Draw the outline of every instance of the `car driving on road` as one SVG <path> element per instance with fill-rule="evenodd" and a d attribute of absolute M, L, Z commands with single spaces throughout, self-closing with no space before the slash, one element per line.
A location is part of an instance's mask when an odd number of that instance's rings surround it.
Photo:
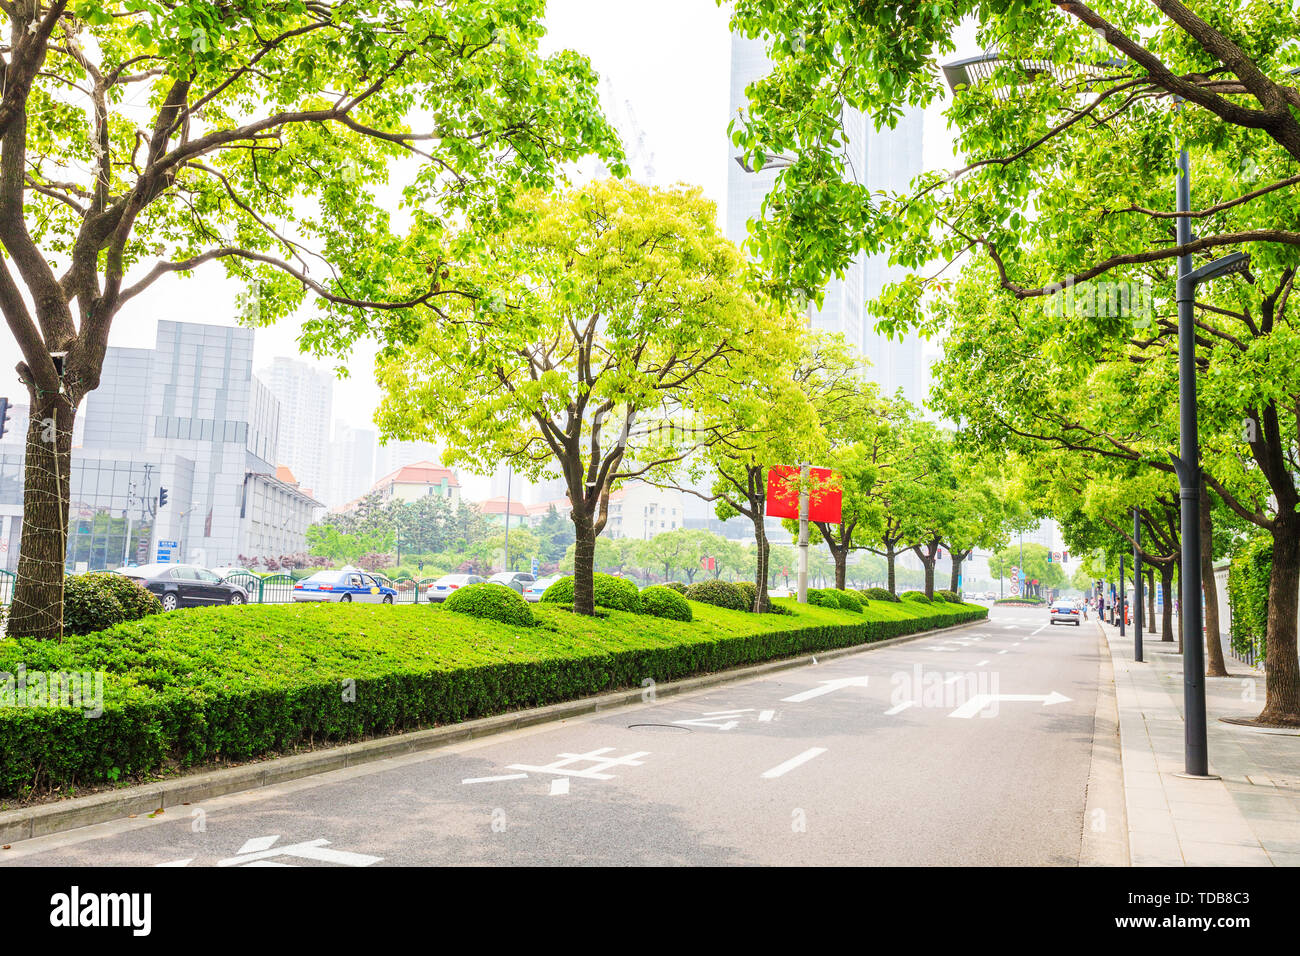
<path fill-rule="evenodd" d="M 427 600 L 435 603 L 443 601 L 456 589 L 485 581 L 481 576 L 470 574 L 447 574 L 437 579 L 427 587 Z"/>
<path fill-rule="evenodd" d="M 294 602 L 333 602 L 348 603 L 354 601 L 364 603 L 391 604 L 395 601 L 396 590 L 379 582 L 374 576 L 355 568 L 344 568 L 318 572 L 296 583 L 291 594 Z"/>
<path fill-rule="evenodd" d="M 535 580 L 525 586 L 522 593 L 525 600 L 531 603 L 539 602 L 546 589 L 561 577 L 559 574 L 545 576 Z"/>
<path fill-rule="evenodd" d="M 222 581 L 221 577 L 212 571 L 192 565 L 152 564 L 118 569 L 117 573 L 135 580 L 159 597 L 164 612 L 184 607 L 245 604 L 248 600 L 248 593 L 240 586 Z"/>
<path fill-rule="evenodd" d="M 1050 623 L 1054 625 L 1059 621 L 1080 625 L 1082 616 L 1081 612 L 1073 600 L 1059 600 L 1050 605 Z"/>

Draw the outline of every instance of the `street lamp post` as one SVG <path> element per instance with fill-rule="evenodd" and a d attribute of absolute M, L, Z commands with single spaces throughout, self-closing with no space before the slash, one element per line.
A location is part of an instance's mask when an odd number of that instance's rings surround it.
<path fill-rule="evenodd" d="M 1134 621 L 1134 656 L 1136 662 L 1143 662 L 1143 583 L 1140 551 L 1141 537 L 1141 530 L 1139 509 L 1135 507 L 1132 509 L 1133 519 L 1133 570 L 1135 594 Z"/>

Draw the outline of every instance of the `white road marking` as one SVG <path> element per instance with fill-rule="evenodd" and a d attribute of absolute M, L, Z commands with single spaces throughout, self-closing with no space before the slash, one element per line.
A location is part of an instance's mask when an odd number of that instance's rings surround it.
<path fill-rule="evenodd" d="M 743 708 L 712 712 L 705 712 L 704 716 L 732 715 L 754 711 L 753 708 Z"/>
<path fill-rule="evenodd" d="M 901 712 L 915 705 L 915 701 L 911 700 L 898 704 L 884 712 L 886 716 L 891 716 Z"/>
<path fill-rule="evenodd" d="M 1028 702 L 1038 702 L 1045 706 L 1071 701 L 1069 698 L 1054 691 L 1046 695 L 1006 694 L 979 694 L 972 697 L 948 715 L 949 717 L 970 719 L 974 717 L 991 704 L 1004 701 L 1015 702 L 1021 701 Z"/>
<path fill-rule="evenodd" d="M 239 854 L 259 852 L 270 848 L 279 839 L 279 835 L 271 835 L 247 840 L 238 852 Z"/>
<path fill-rule="evenodd" d="M 978 662 L 977 666 L 981 666 L 981 667 L 986 665 L 990 662 L 987 659 L 982 661 Z"/>
<path fill-rule="evenodd" d="M 966 675 L 959 673 L 948 676 L 943 682 L 943 686 L 949 685 L 963 679 Z"/>
<path fill-rule="evenodd" d="M 1005 629 L 1016 629 L 1018 625 L 1012 624 L 1011 625 L 1007 625 L 1003 628 Z"/>
<path fill-rule="evenodd" d="M 1008 653 L 1008 649 L 1002 649 L 997 652 L 999 655 Z"/>
<path fill-rule="evenodd" d="M 330 841 L 323 839 L 302 842 L 277 848 L 265 848 L 279 838 L 274 836 L 253 839 L 245 843 L 245 847 L 256 844 L 265 847 L 257 852 L 242 850 L 237 856 L 218 861 L 216 865 L 222 867 L 245 865 L 257 863 L 272 857 L 289 856 L 342 865 L 360 867 L 382 861 L 379 857 L 326 848 Z"/>
<path fill-rule="evenodd" d="M 616 766 L 641 766 L 643 762 L 639 758 L 648 756 L 650 752 L 634 752 L 621 757 L 604 756 L 615 748 L 607 747 L 590 751 L 584 754 L 559 753 L 560 759 L 549 765 L 538 766 L 517 764 L 509 765 L 506 769 L 537 772 L 602 780 L 614 779 L 614 775 L 601 772 Z M 578 762 L 588 762 L 596 765 L 582 770 L 571 769 L 571 765 Z"/>
<path fill-rule="evenodd" d="M 773 719 L 775 711 L 770 709 L 761 711 L 758 717 L 758 721 L 763 722 L 768 722 Z"/>
<path fill-rule="evenodd" d="M 516 774 L 493 776 L 477 778 L 467 778 L 462 780 L 462 785 L 504 781 L 527 778 L 529 774 L 523 773 Z"/>
<path fill-rule="evenodd" d="M 550 788 L 549 795 L 563 795 L 569 793 L 570 781 L 568 777 L 561 777 L 552 780 Z"/>
<path fill-rule="evenodd" d="M 782 699 L 782 702 L 802 702 L 834 691 L 845 687 L 854 686 L 866 687 L 868 683 L 868 676 L 861 676 L 822 681 L 820 686 Z"/>
<path fill-rule="evenodd" d="M 684 719 L 672 721 L 673 725 L 682 725 L 715 728 L 721 731 L 727 731 L 739 725 L 739 720 L 735 719 L 742 711 L 734 711 L 732 712 L 717 712 L 712 716 L 706 716 L 698 718 Z"/>
<path fill-rule="evenodd" d="M 1029 636 L 1034 636 L 1036 635 L 1045 629 L 1050 626 L 1050 624 L 1046 624 L 1041 626 Z"/>
<path fill-rule="evenodd" d="M 813 747 L 800 754 L 765 772 L 761 776 L 767 779 L 777 778 L 818 756 L 826 752 L 826 748 Z"/>

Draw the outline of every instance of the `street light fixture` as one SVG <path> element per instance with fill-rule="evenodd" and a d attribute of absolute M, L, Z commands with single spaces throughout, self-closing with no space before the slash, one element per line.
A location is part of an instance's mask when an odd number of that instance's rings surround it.
<path fill-rule="evenodd" d="M 769 169 L 779 169 L 793 166 L 798 160 L 794 157 L 779 154 L 766 157 L 764 162 L 757 168 L 750 167 L 744 155 L 738 155 L 733 158 L 746 173 L 754 173 Z"/>
<path fill-rule="evenodd" d="M 1193 271 L 1191 254 L 1179 256 L 1176 292 L 1178 315 L 1180 442 L 1179 457 L 1171 456 L 1180 482 L 1181 554 L 1180 585 L 1182 611 L 1180 618 L 1184 652 L 1185 778 L 1216 779 L 1208 770 L 1200 558 L 1200 474 L 1197 416 L 1194 311 L 1194 296 L 1197 285 L 1227 275 L 1241 273 L 1249 279 L 1249 253 L 1236 252 L 1216 259 Z M 955 95 L 959 88 L 992 78 L 1000 56 L 994 51 L 943 66 L 944 76 Z M 1192 241 L 1189 161 L 1186 149 L 1179 150 L 1176 192 L 1177 246 L 1184 247 Z M 1058 70 L 1050 61 L 1019 61 L 1027 74 Z M 1119 66 L 1122 61 L 1110 59 L 1101 66 Z"/>

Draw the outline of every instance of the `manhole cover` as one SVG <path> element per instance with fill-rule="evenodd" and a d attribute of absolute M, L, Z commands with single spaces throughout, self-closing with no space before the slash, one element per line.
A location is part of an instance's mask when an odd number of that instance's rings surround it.
<path fill-rule="evenodd" d="M 691 732 L 690 728 L 668 724 L 647 723 L 629 725 L 627 729 L 642 733 L 677 733 L 682 734 Z"/>

